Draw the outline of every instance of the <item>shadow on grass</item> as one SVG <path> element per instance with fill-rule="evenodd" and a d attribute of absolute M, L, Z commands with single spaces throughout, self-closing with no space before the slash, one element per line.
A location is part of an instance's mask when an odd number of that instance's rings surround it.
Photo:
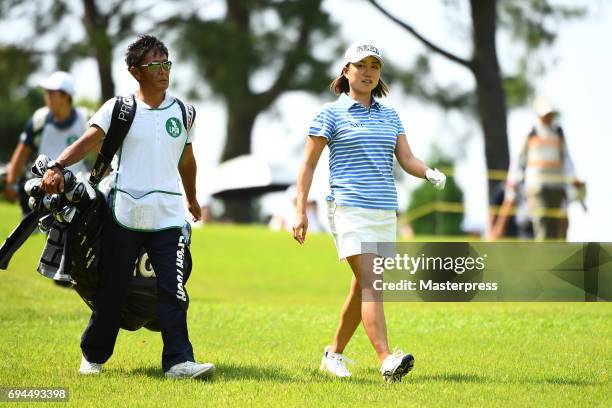
<path fill-rule="evenodd" d="M 164 372 L 161 369 L 161 367 L 140 367 L 129 371 L 130 376 L 131 375 L 137 376 L 140 375 L 153 378 L 161 378 L 159 379 L 165 378 Z"/>
<path fill-rule="evenodd" d="M 424 375 L 420 375 L 408 374 L 406 380 L 412 383 L 418 383 L 438 381 L 448 382 L 463 383 L 484 383 L 489 382 L 492 380 L 486 377 L 474 374 L 462 373 L 457 373 L 450 372 L 446 373 Z"/>
<path fill-rule="evenodd" d="M 236 365 L 232 364 L 217 364 L 216 379 L 220 381 L 252 380 L 265 382 L 286 383 L 327 383 L 337 381 L 350 381 L 351 383 L 368 384 L 375 382 L 366 379 L 358 378 L 342 379 L 334 378 L 323 373 L 316 369 L 310 369 L 303 371 L 299 371 L 291 372 L 280 367 L 268 366 Z"/>
<path fill-rule="evenodd" d="M 315 383 L 345 382 L 353 384 L 360 384 L 364 385 L 375 384 L 380 384 L 380 373 L 376 372 L 371 378 L 362 378 L 354 376 L 347 378 L 338 378 L 326 373 L 322 372 L 317 369 L 310 369 L 305 372 L 305 377 L 299 382 L 317 382 Z"/>
<path fill-rule="evenodd" d="M 528 377 L 508 380 L 482 376 L 476 374 L 460 373 L 449 373 L 418 375 L 410 374 L 403 380 L 412 383 L 434 382 L 436 381 L 460 383 L 479 383 L 502 384 L 526 384 L 569 385 L 578 386 L 601 385 L 604 383 L 598 381 L 570 378 L 559 377 L 531 378 Z"/>
<path fill-rule="evenodd" d="M 547 377 L 545 378 L 520 381 L 521 383 L 534 384 L 564 385 L 582 386 L 597 385 L 602 385 L 605 383 L 601 381 L 586 380 L 573 378 L 553 377 Z"/>
<path fill-rule="evenodd" d="M 268 381 L 280 383 L 285 383 L 295 381 L 286 371 L 280 368 L 260 366 L 235 365 L 231 364 L 215 363 L 215 373 L 213 381 L 223 381 L 246 380 Z M 141 367 L 132 370 L 128 373 L 131 375 L 139 375 L 161 379 L 165 379 L 165 375 L 161 369 L 157 367 Z"/>
<path fill-rule="evenodd" d="M 291 372 L 280 367 L 226 364 L 216 364 L 216 372 L 213 381 L 255 381 L 281 383 L 320 383 L 343 382 L 366 385 L 380 383 L 378 370 L 368 369 L 368 378 L 353 377 L 344 379 L 334 378 L 316 369 L 310 369 L 300 372 Z M 448 373 L 428 374 L 422 375 L 411 373 L 404 377 L 403 382 L 417 384 L 431 382 L 471 383 L 508 384 L 535 384 L 580 386 L 599 385 L 604 384 L 599 381 L 559 377 L 534 378 L 500 379 L 467 373 L 447 372 Z M 130 370 L 129 375 L 138 375 L 165 380 L 164 374 L 159 367 L 142 367 Z"/>
<path fill-rule="evenodd" d="M 380 382 L 363 378 L 338 379 L 325 374 L 315 369 L 311 369 L 300 372 L 289 373 L 289 371 L 279 367 L 269 366 L 238 365 L 232 364 L 216 363 L 215 375 L 213 381 L 255 381 L 281 383 L 326 383 L 338 381 L 342 381 L 360 384 L 370 384 Z M 165 380 L 165 376 L 161 369 L 157 367 L 141 367 L 129 371 L 129 375 L 138 376 L 138 375 Z"/>
<path fill-rule="evenodd" d="M 284 369 L 277 367 L 267 366 L 240 365 L 220 363 L 216 365 L 216 370 L 215 379 L 219 381 L 253 380 L 258 381 L 267 381 L 281 383 L 293 382 L 293 378 Z"/>

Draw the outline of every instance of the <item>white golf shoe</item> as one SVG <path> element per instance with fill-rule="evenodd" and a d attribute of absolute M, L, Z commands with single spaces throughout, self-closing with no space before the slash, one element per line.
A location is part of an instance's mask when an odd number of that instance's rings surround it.
<path fill-rule="evenodd" d="M 410 354 L 403 353 L 401 350 L 394 350 L 393 354 L 386 357 L 382 364 L 380 371 L 383 376 L 383 379 L 388 382 L 401 381 L 402 377 L 408 373 L 414 367 L 414 357 Z"/>
<path fill-rule="evenodd" d="M 187 378 L 206 380 L 211 379 L 215 371 L 215 366 L 210 363 L 199 363 L 188 361 L 174 365 L 165 373 L 166 378 L 179 379 L 189 379 Z"/>
<path fill-rule="evenodd" d="M 351 375 L 346 366 L 346 362 L 353 364 L 355 363 L 346 357 L 339 353 L 334 353 L 330 351 L 331 347 L 329 346 L 324 349 L 324 353 L 321 361 L 320 370 L 331 374 L 337 377 L 342 378 L 350 377 Z"/>
<path fill-rule="evenodd" d="M 85 375 L 95 375 L 100 374 L 101 370 L 102 370 L 103 364 L 93 363 L 87 361 L 83 355 L 79 371 L 80 374 Z"/>

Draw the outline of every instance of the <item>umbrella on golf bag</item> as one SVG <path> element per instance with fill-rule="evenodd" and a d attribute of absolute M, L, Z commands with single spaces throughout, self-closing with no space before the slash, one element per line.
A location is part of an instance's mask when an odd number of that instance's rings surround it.
<path fill-rule="evenodd" d="M 33 166 L 34 178 L 27 181 L 25 190 L 30 197 L 29 205 L 32 210 L 9 236 L 0 249 L 0 269 L 6 269 L 12 256 L 31 234 L 37 225 L 44 232 L 48 233 L 46 245 L 41 256 L 37 271 L 43 275 L 55 280 L 73 282 L 75 290 L 87 305 L 93 310 L 93 298 L 99 281 L 100 271 L 99 257 L 101 246 L 103 211 L 109 211 L 106 197 L 82 178 L 75 178 L 69 170 L 64 170 L 65 187 L 64 193 L 51 195 L 44 193 L 40 188 L 48 157 L 40 155 Z M 127 298 L 122 310 L 121 328 L 133 331 L 143 327 L 155 331 L 161 331 L 157 309 L 157 292 L 155 275 L 146 253 L 143 248 L 136 262 Z M 192 261 L 189 249 L 191 234 L 191 227 L 187 222 L 182 231 L 185 240 L 184 277 L 186 282 L 191 273 Z"/>

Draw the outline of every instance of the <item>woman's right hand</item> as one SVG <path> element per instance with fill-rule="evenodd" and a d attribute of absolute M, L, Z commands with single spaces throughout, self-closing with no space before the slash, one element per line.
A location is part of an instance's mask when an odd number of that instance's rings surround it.
<path fill-rule="evenodd" d="M 307 140 L 303 163 L 300 169 L 296 185 L 297 194 L 295 203 L 296 207 L 296 217 L 293 229 L 293 237 L 299 244 L 304 244 L 306 237 L 308 225 L 308 219 L 306 215 L 307 199 L 316 166 L 321 154 L 327 143 L 327 139 L 323 137 L 316 137 L 310 136 Z"/>
<path fill-rule="evenodd" d="M 304 244 L 307 232 L 308 224 L 308 217 L 304 214 L 297 214 L 295 222 L 293 228 L 293 238 L 301 244 Z"/>

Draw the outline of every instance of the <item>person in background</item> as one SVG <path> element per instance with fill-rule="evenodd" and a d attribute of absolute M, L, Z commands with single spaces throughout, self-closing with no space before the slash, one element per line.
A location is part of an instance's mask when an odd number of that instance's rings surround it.
<path fill-rule="evenodd" d="M 507 200 L 505 182 L 497 182 L 490 201 L 490 211 L 489 220 L 487 228 L 487 239 L 492 240 L 497 240 L 503 237 L 525 239 L 533 239 L 533 229 L 531 219 L 524 199 L 523 184 L 518 185 L 514 190 L 515 194 L 514 201 Z"/>
<path fill-rule="evenodd" d="M 28 203 L 28 197 L 22 189 L 26 179 L 23 175 L 29 160 L 33 155 L 44 154 L 51 158 L 57 157 L 64 149 L 75 141 L 86 129 L 90 112 L 82 108 L 76 108 L 73 104 L 73 97 L 75 90 L 75 85 L 72 75 L 62 71 L 56 71 L 40 83 L 45 92 L 45 106 L 37 110 L 28 122 L 13 153 L 7 169 L 6 184 L 4 191 L 5 198 L 12 203 L 19 200 L 23 214 L 29 213 Z M 83 161 L 79 161 L 67 168 L 74 173 L 89 171 L 87 167 Z"/>
<path fill-rule="evenodd" d="M 341 73 L 331 84 L 332 91 L 340 97 L 335 101 L 324 105 L 310 125 L 303 162 L 297 179 L 297 208 L 292 237 L 301 244 L 305 243 L 309 222 L 307 211 L 308 196 L 316 166 L 325 145 L 330 149 L 330 194 L 327 199 L 330 228 L 336 244 L 339 258 L 347 260 L 353 273 L 350 290 L 342 310 L 333 343 L 324 349 L 320 369 L 337 377 L 351 377 L 345 363 L 344 350 L 361 321 L 381 363 L 380 371 L 385 381 L 398 381 L 413 368 L 414 356 L 399 350 L 391 353 L 388 346 L 386 322 L 382 300 L 373 287 L 373 261 L 381 254 L 362 248 L 362 242 L 395 242 L 397 226 L 397 193 L 392 173 L 394 155 L 405 171 L 414 176 L 427 179 L 438 189 L 443 189 L 446 178 L 441 172 L 429 168 L 412 154 L 400 118 L 394 109 L 382 104 L 376 99 L 387 95 L 388 88 L 381 78 L 383 62 L 379 47 L 367 42 L 360 42 L 352 45 L 346 50 Z"/>
<path fill-rule="evenodd" d="M 292 231 L 297 202 L 297 190 L 295 185 L 290 185 L 285 192 L 285 205 L 279 206 L 278 210 L 273 214 L 268 223 L 268 227 L 273 231 Z M 306 213 L 309 220 L 309 231 L 314 232 L 324 231 L 324 227 L 320 223 L 318 215 L 318 206 L 315 199 L 308 199 L 306 205 Z"/>
<path fill-rule="evenodd" d="M 517 159 L 512 162 L 509 171 L 505 194 L 505 202 L 516 203 L 517 189 L 523 182 L 526 200 L 533 224 L 534 239 L 541 241 L 547 239 L 565 239 L 567 232 L 567 215 L 568 187 L 584 190 L 584 183 L 576 177 L 573 164 L 569 154 L 563 130 L 556 120 L 557 113 L 549 101 L 541 97 L 534 99 L 533 108 L 537 118 L 536 123 L 527 135 Z"/>

